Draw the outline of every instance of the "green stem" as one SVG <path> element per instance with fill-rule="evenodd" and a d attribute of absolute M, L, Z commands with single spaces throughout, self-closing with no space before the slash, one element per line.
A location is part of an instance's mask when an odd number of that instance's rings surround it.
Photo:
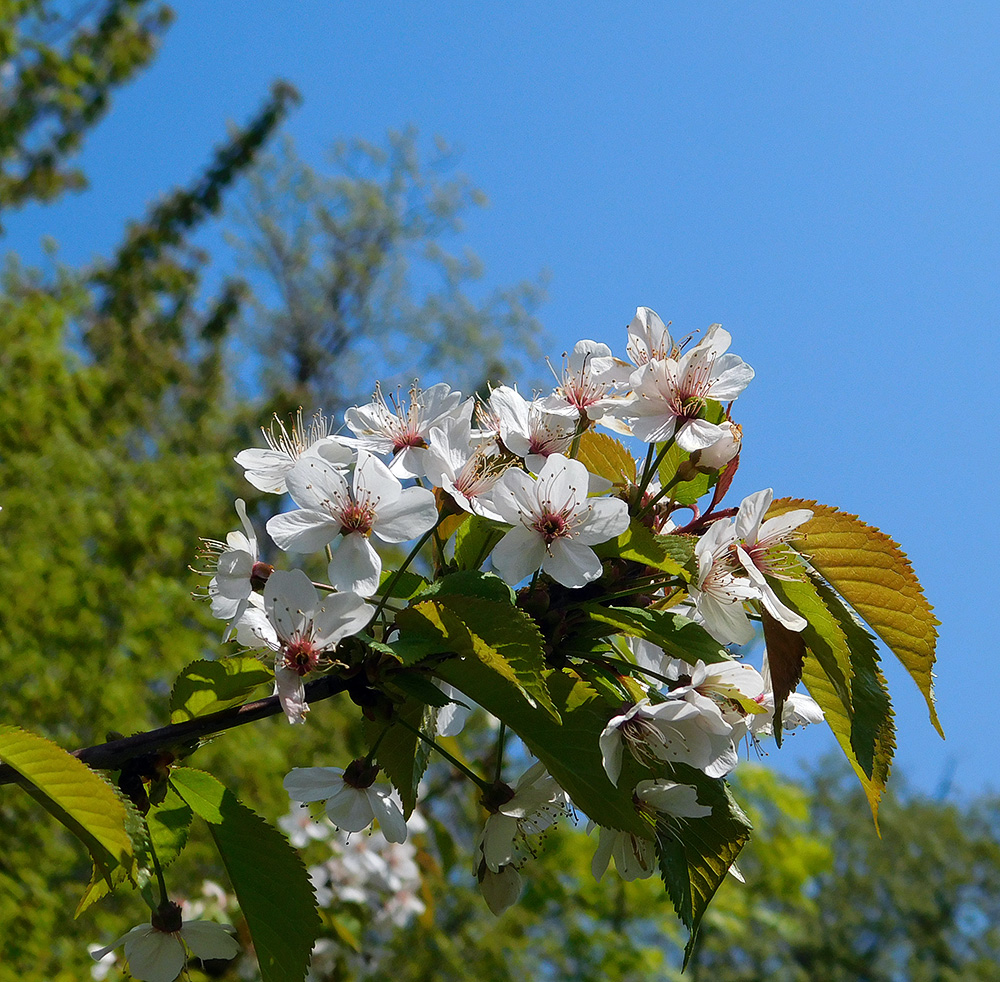
<path fill-rule="evenodd" d="M 665 455 L 673 445 L 674 440 L 671 436 L 669 440 L 665 441 L 661 449 L 656 455 L 655 459 L 652 464 L 644 468 L 643 474 L 637 490 L 634 507 L 638 508 L 641 507 L 642 500 L 647 488 Z M 651 444 L 650 449 L 647 455 L 647 464 L 649 464 L 649 458 L 652 454 L 655 445 Z"/>
<path fill-rule="evenodd" d="M 630 596 L 636 593 L 659 589 L 659 588 L 671 585 L 676 582 L 676 577 L 669 577 L 662 580 L 652 579 L 644 583 L 641 580 L 627 588 L 614 593 L 602 595 L 600 599 L 602 603 L 608 601 Z"/>
<path fill-rule="evenodd" d="M 506 731 L 506 725 L 502 720 L 499 727 L 497 743 L 497 758 L 494 782 L 499 783 L 501 778 L 503 761 L 503 754 Z"/>
<path fill-rule="evenodd" d="M 530 597 L 532 596 L 535 589 L 536 583 L 540 573 L 540 569 L 537 569 L 534 574 L 529 585 L 527 596 Z"/>
<path fill-rule="evenodd" d="M 151 836 L 148 837 L 148 846 L 158 884 L 161 905 L 165 904 L 169 899 L 161 866 L 158 860 Z"/>
<path fill-rule="evenodd" d="M 382 593 L 382 597 L 368 625 L 374 624 L 392 595 L 392 591 L 395 586 L 412 561 L 431 537 L 444 519 L 444 515 L 439 515 L 434 525 L 420 539 L 402 564 L 385 585 Z"/>
<path fill-rule="evenodd" d="M 664 496 L 670 492 L 676 484 L 681 483 L 681 479 L 678 473 L 642 508 L 635 517 L 640 520 L 654 508 Z"/>
<path fill-rule="evenodd" d="M 569 452 L 569 457 L 573 459 L 577 457 L 582 436 L 587 428 L 587 422 L 583 414 L 581 413 Z"/>
<path fill-rule="evenodd" d="M 414 726 L 402 718 L 398 718 L 394 721 L 416 735 L 420 739 L 435 750 L 461 772 L 471 780 L 484 792 L 488 791 L 492 786 L 473 772 L 468 766 L 464 764 Z"/>
<path fill-rule="evenodd" d="M 628 669 L 628 673 L 631 675 L 637 672 L 656 679 L 668 685 L 673 686 L 677 683 L 677 679 L 671 679 L 650 669 L 644 668 L 636 664 L 623 659 L 611 658 L 599 655 L 577 654 L 572 657 L 578 657 L 583 660 L 606 666 L 618 666 Z"/>

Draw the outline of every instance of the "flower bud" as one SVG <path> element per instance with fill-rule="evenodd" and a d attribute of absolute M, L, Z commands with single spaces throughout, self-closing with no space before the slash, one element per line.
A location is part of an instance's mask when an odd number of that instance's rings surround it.
<path fill-rule="evenodd" d="M 704 449 L 696 451 L 690 456 L 690 462 L 693 467 L 700 472 L 711 472 L 720 470 L 724 467 L 740 452 L 742 440 L 742 429 L 739 425 L 727 420 L 720 424 L 725 431 L 716 443 Z"/>

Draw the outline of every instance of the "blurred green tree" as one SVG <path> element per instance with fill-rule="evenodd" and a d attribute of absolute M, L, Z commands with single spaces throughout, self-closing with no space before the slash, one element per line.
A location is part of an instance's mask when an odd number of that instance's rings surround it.
<path fill-rule="evenodd" d="M 15 209 L 31 201 L 50 201 L 67 191 L 86 187 L 85 175 L 67 159 L 80 149 L 85 135 L 107 112 L 114 90 L 127 83 L 154 58 L 161 37 L 173 19 L 172 9 L 157 0 L 77 0 L 67 3 L 50 0 L 6 0 L 0 7 L 0 221 L 4 209 Z"/>

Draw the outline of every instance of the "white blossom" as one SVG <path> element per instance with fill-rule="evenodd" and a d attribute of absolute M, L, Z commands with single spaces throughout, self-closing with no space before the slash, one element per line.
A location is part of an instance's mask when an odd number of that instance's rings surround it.
<path fill-rule="evenodd" d="M 640 368 L 653 360 L 676 359 L 681 352 L 671 337 L 668 327 L 654 311 L 647 307 L 640 306 L 636 309 L 636 314 L 627 329 L 629 339 L 625 350 L 635 366 Z"/>
<path fill-rule="evenodd" d="M 736 551 L 743 568 L 760 593 L 762 602 L 766 610 L 789 630 L 802 631 L 807 625 L 806 620 L 783 604 L 768 581 L 767 577 L 783 579 L 796 560 L 785 544 L 798 527 L 812 518 L 813 512 L 808 509 L 797 509 L 765 521 L 764 517 L 773 499 L 773 489 L 765 489 L 745 498 L 739 508 L 735 523 L 735 536 L 738 541 Z"/>
<path fill-rule="evenodd" d="M 559 818 L 567 813 L 568 797 L 540 762 L 536 762 L 523 773 L 514 785 L 512 798 L 500 804 L 487 820 L 481 836 L 481 849 L 483 857 L 490 870 L 497 873 L 506 865 L 518 866 L 528 855 L 527 836 L 541 833 Z"/>
<path fill-rule="evenodd" d="M 355 634 L 366 626 L 374 613 L 374 608 L 354 593 L 330 594 L 321 599 L 316 589 L 302 570 L 272 572 L 265 587 L 262 609 L 255 604 L 248 606 L 237 628 L 237 639 L 252 646 L 264 645 L 276 652 L 275 665 L 276 692 L 290 723 L 303 723 L 309 707 L 305 700 L 303 678 L 318 667 L 341 639 Z"/>
<path fill-rule="evenodd" d="M 150 923 L 138 925 L 110 945 L 90 951 L 94 960 L 100 962 L 115 948 L 124 945 L 124 955 L 130 975 L 144 982 L 173 982 L 181 973 L 188 959 L 186 947 L 197 957 L 203 959 L 231 959 L 240 952 L 240 945 L 231 935 L 235 933 L 232 927 L 208 921 L 181 921 L 179 907 L 175 904 L 169 904 L 170 911 L 160 919 L 166 921 L 163 927 L 155 927 Z"/>
<path fill-rule="evenodd" d="M 656 852 L 653 840 L 627 832 L 601 827 L 599 844 L 592 861 L 592 874 L 600 881 L 613 857 L 619 875 L 626 881 L 650 877 L 656 869 Z M 711 807 L 697 802 L 697 789 L 689 785 L 679 784 L 663 779 L 648 779 L 637 783 L 634 795 L 638 809 L 656 817 L 656 821 L 678 822 L 679 819 L 708 817 L 712 811 Z M 588 834 L 594 827 L 592 822 Z"/>
<path fill-rule="evenodd" d="M 753 370 L 734 354 L 723 354 L 731 342 L 731 336 L 718 325 L 713 325 L 703 340 L 680 358 L 655 358 L 630 375 L 632 395 L 612 409 L 615 415 L 630 419 L 632 434 L 644 441 L 652 443 L 675 439 L 681 449 L 691 452 L 713 446 L 724 434 L 722 427 L 701 417 L 708 400 L 728 401 L 736 398 L 753 378 Z"/>
<path fill-rule="evenodd" d="M 612 783 L 618 784 L 622 766 L 623 749 L 627 746 L 633 757 L 644 763 L 679 761 L 708 772 L 718 770 L 723 762 L 728 763 L 732 726 L 726 722 L 716 708 L 693 704 L 682 698 L 669 698 L 662 702 L 651 705 L 648 699 L 643 699 L 609 720 L 599 739 L 604 769 Z"/>
<path fill-rule="evenodd" d="M 330 435 L 330 421 L 321 413 L 317 413 L 306 427 L 303 423 L 301 409 L 297 414 L 295 423 L 288 429 L 276 416 L 270 429 L 262 431 L 268 445 L 268 449 L 254 448 L 241 451 L 234 460 L 244 469 L 246 479 L 256 488 L 266 492 L 282 494 L 287 492 L 286 475 L 300 458 L 307 454 L 320 455 L 335 467 L 346 468 L 353 459 L 353 453 L 340 439 Z"/>
<path fill-rule="evenodd" d="M 432 427 L 429 436 L 429 446 L 424 458 L 426 476 L 436 486 L 444 490 L 462 510 L 497 521 L 503 521 L 492 505 L 492 489 L 510 462 L 499 454 L 493 441 L 484 441 L 478 433 L 472 430 L 471 419 L 464 416 L 458 419 L 448 418 L 440 425 Z"/>
<path fill-rule="evenodd" d="M 347 832 L 360 832 L 367 828 L 377 819 L 383 834 L 389 842 L 402 843 L 406 838 L 407 830 L 397 793 L 386 784 L 373 784 L 375 768 L 368 768 L 364 760 L 354 762 L 350 768 L 322 767 L 293 768 L 283 781 L 285 789 L 293 800 L 302 802 L 325 801 L 327 815 L 334 824 Z"/>
<path fill-rule="evenodd" d="M 439 383 L 426 390 L 421 390 L 415 384 L 410 388 L 408 405 L 398 398 L 387 400 L 377 384 L 373 401 L 365 406 L 348 409 L 345 415 L 346 424 L 355 434 L 355 438 L 345 438 L 345 442 L 370 452 L 384 456 L 392 455 L 390 470 L 399 477 L 424 477 L 424 457 L 431 429 L 442 424 L 446 418 L 470 418 L 474 406 L 471 399 L 462 404 L 462 394 L 444 383 Z"/>
<path fill-rule="evenodd" d="M 330 582 L 339 590 L 370 597 L 378 587 L 383 562 L 368 539 L 373 535 L 387 543 L 400 543 L 421 535 L 434 526 L 438 516 L 433 494 L 429 489 L 415 487 L 403 489 L 399 481 L 380 460 L 364 450 L 359 450 L 351 487 L 336 468 L 318 457 L 302 458 L 287 475 L 289 493 L 300 509 L 272 517 L 267 524 L 268 533 L 279 547 L 287 551 L 308 553 L 321 550 L 336 538 L 337 548 L 328 570 Z"/>
<path fill-rule="evenodd" d="M 735 576 L 730 549 L 735 546 L 735 532 L 731 522 L 722 520 L 714 523 L 700 539 L 695 549 L 698 566 L 698 582 L 691 585 L 690 595 L 709 633 L 722 644 L 734 643 L 747 644 L 754 636 L 754 631 L 744 608 L 744 601 L 761 596 L 747 578 Z"/>
<path fill-rule="evenodd" d="M 222 641 L 228 640 L 247 605 L 254 589 L 259 589 L 271 570 L 270 565 L 259 562 L 257 537 L 252 524 L 249 520 L 243 499 L 236 499 L 235 507 L 244 529 L 228 533 L 225 543 L 202 539 L 206 553 L 217 554 L 216 570 L 208 585 L 208 592 L 213 616 L 228 622 Z"/>
<path fill-rule="evenodd" d="M 554 453 L 566 454 L 570 449 L 576 429 L 577 412 L 567 404 L 561 411 L 553 411 L 541 400 L 528 401 L 512 387 L 500 386 L 490 392 L 489 405 L 492 416 L 496 419 L 498 436 L 504 447 L 516 456 L 524 459 L 528 470 L 537 473 L 547 457 Z"/>
<path fill-rule="evenodd" d="M 543 406 L 550 411 L 562 413 L 569 409 L 585 422 L 599 421 L 626 434 L 629 429 L 612 416 L 605 415 L 618 404 L 617 395 L 628 382 L 630 373 L 628 364 L 614 357 L 608 345 L 590 340 L 580 340 L 574 347 L 559 378 L 560 384 L 552 395 L 543 400 Z"/>
<path fill-rule="evenodd" d="M 495 547 L 492 558 L 494 566 L 507 583 L 513 585 L 540 567 L 556 581 L 567 587 L 581 587 L 601 576 L 602 566 L 591 546 L 617 536 L 628 528 L 629 518 L 626 503 L 616 498 L 587 498 L 589 473 L 582 463 L 553 453 L 547 460 L 536 479 L 514 468 L 506 472 L 494 489 L 493 502 L 504 521 L 514 526 Z"/>

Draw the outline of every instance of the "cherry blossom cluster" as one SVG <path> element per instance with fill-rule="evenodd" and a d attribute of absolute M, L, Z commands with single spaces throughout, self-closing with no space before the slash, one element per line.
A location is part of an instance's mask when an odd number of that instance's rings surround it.
<path fill-rule="evenodd" d="M 697 474 L 734 474 L 743 434 L 730 415 L 732 404 L 754 377 L 753 369 L 729 350 L 731 335 L 714 324 L 697 343 L 675 340 L 656 312 L 641 306 L 627 329 L 624 360 L 603 343 L 581 340 L 565 358 L 553 392 L 528 398 L 509 385 L 494 386 L 483 400 L 464 396 L 445 383 L 386 396 L 377 384 L 372 402 L 346 411 L 343 429 L 321 415 L 265 430 L 266 447 L 243 450 L 236 458 L 249 484 L 291 506 L 265 523 L 272 544 L 292 557 L 325 552 L 326 582 L 316 584 L 300 569 L 276 570 L 267 562 L 243 500 L 235 502 L 242 529 L 205 544 L 213 562 L 208 590 L 213 614 L 227 623 L 223 636 L 274 660 L 275 691 L 291 724 L 306 720 L 305 680 L 325 672 L 353 670 L 346 642 L 385 643 L 394 637 L 390 612 L 397 580 L 429 540 L 437 562 L 444 562 L 445 521 L 470 514 L 493 523 L 502 533 L 484 562 L 507 584 L 529 594 L 539 580 L 578 591 L 603 579 L 605 566 L 594 547 L 615 539 L 638 520 L 660 535 L 695 535 L 696 576 L 683 587 L 659 582 L 646 602 L 696 621 L 721 645 L 747 645 L 762 609 L 789 631 L 802 631 L 806 622 L 782 602 L 772 583 L 789 576 L 800 562 L 787 541 L 813 513 L 800 509 L 767 519 L 771 489 L 751 494 L 735 509 L 698 513 L 687 526 L 677 526 L 671 488 Z M 619 660 L 634 666 L 631 696 L 610 713 L 598 744 L 605 774 L 618 787 L 626 755 L 645 765 L 683 764 L 720 779 L 736 766 L 740 746 L 773 728 L 774 698 L 765 660 L 760 671 L 741 661 L 687 663 L 638 638 L 619 639 Z M 480 782 L 488 818 L 476 843 L 474 867 L 488 905 L 498 913 L 516 900 L 535 839 L 574 805 L 541 763 L 530 763 L 515 784 Z M 360 832 L 377 822 L 388 843 L 403 843 L 408 831 L 398 793 L 378 775 L 373 753 L 345 766 L 294 768 L 284 785 L 295 802 L 324 801 L 328 819 L 345 832 Z M 676 830 L 711 813 L 693 786 L 662 779 L 637 781 L 633 790 L 634 807 L 658 827 Z M 649 446 L 632 469 L 639 477 L 616 481 L 594 473 L 577 457 L 582 436 L 597 425 Z M 602 827 L 593 872 L 600 879 L 612 859 L 626 880 L 653 874 L 653 840 Z M 784 702 L 780 726 L 789 728 L 822 718 L 810 697 L 792 694 Z M 441 684 L 451 703 L 438 714 L 438 736 L 451 736 L 461 728 L 464 696 Z M 664 484 L 656 467 L 671 446 L 685 452 L 681 470 Z M 398 569 L 387 570 L 382 553 L 411 543 L 408 558 Z"/>

